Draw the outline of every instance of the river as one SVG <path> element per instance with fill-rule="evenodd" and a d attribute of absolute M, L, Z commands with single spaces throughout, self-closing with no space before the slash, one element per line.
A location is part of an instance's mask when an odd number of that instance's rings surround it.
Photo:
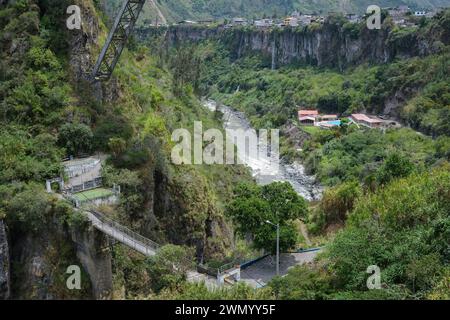
<path fill-rule="evenodd" d="M 315 182 L 314 176 L 306 175 L 304 167 L 301 163 L 295 162 L 291 164 L 281 162 L 277 167 L 269 161 L 252 157 L 241 157 L 241 159 L 247 158 L 243 161 L 252 171 L 252 173 L 258 183 L 262 185 L 268 184 L 277 181 L 288 182 L 292 185 L 296 192 L 308 201 L 320 200 L 323 190 L 323 188 Z M 225 130 L 234 130 L 238 129 L 247 130 L 251 129 L 250 123 L 244 114 L 235 110 L 230 107 L 222 105 L 218 105 L 214 100 L 206 100 L 203 105 L 213 112 L 217 108 L 223 115 L 223 124 Z M 238 156 L 246 153 L 245 150 L 238 150 Z M 261 174 L 262 170 L 265 174 Z"/>

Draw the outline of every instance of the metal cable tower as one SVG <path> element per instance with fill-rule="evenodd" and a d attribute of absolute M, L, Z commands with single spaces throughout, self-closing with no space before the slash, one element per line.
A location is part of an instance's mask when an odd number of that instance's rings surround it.
<path fill-rule="evenodd" d="M 133 31 L 136 22 L 146 0 L 126 0 L 123 4 L 109 34 L 105 44 L 102 50 L 92 73 L 92 79 L 95 81 L 105 81 L 109 80 L 125 46 L 130 35 Z"/>

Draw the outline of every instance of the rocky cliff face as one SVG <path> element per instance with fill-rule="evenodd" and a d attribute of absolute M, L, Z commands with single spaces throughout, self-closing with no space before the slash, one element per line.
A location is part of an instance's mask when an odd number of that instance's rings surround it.
<path fill-rule="evenodd" d="M 112 277 L 112 269 L 111 254 L 109 248 L 109 243 L 107 237 L 92 227 L 90 229 L 80 232 L 73 232 L 72 237 L 73 241 L 77 244 L 76 254 L 82 265 L 88 274 L 92 285 L 92 293 L 94 298 L 100 300 L 111 299 L 113 290 Z"/>
<path fill-rule="evenodd" d="M 82 23 L 82 28 L 79 30 L 72 30 L 68 32 L 69 57 L 70 75 L 73 82 L 81 91 L 86 89 L 93 94 L 95 99 L 99 102 L 110 103 L 117 99 L 120 95 L 117 80 L 113 78 L 106 86 L 98 82 L 94 83 L 90 82 L 89 78 L 97 58 L 95 53 L 99 52 L 103 44 L 99 39 L 102 35 L 99 17 L 91 1 L 84 1 L 76 0 L 81 9 Z"/>
<path fill-rule="evenodd" d="M 439 48 L 439 42 L 448 44 L 449 39 L 438 34 L 432 35 L 415 32 L 399 35 L 393 32 L 392 26 L 387 23 L 379 30 L 368 30 L 364 24 L 348 26 L 326 21 L 323 25 L 309 28 L 274 30 L 208 28 L 195 26 L 178 26 L 170 27 L 165 34 L 165 45 L 170 47 L 186 42 L 196 42 L 207 39 L 217 39 L 230 50 L 232 59 L 236 59 L 250 53 L 260 53 L 277 66 L 295 63 L 307 64 L 322 67 L 322 66 L 342 69 L 348 66 L 364 63 L 386 63 L 398 58 L 405 58 L 417 56 L 423 56 L 437 52 Z M 138 34 L 142 40 L 161 32 L 154 29 L 140 29 Z"/>
<path fill-rule="evenodd" d="M 17 230 L 11 233 L 11 278 L 12 282 L 11 299 L 35 299 L 39 300 L 60 299 L 83 299 L 90 298 L 101 299 L 110 298 L 112 289 L 111 256 L 108 249 L 106 237 L 96 232 L 93 228 L 80 229 L 75 232 L 56 218 L 46 224 L 45 229 L 38 232 L 24 232 Z M 82 271 L 81 278 L 81 290 L 68 288 L 66 282 L 70 275 L 67 272 L 68 266 L 79 266 Z"/>
<path fill-rule="evenodd" d="M 9 253 L 9 249 L 6 231 L 5 223 L 0 219 L 0 300 L 8 299 L 10 295 L 10 270 Z"/>

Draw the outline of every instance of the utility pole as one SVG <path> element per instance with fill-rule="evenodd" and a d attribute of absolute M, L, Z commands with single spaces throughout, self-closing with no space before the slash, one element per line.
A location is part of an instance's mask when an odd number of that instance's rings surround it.
<path fill-rule="evenodd" d="M 276 235 L 276 275 L 279 276 L 280 274 L 279 270 L 280 258 L 280 227 L 279 223 L 277 224 L 272 223 L 271 221 L 267 220 L 266 223 L 267 223 L 275 227 L 276 227 L 277 232 Z"/>
<path fill-rule="evenodd" d="M 279 249 L 280 241 L 280 231 L 279 224 L 277 224 L 277 246 L 276 251 L 277 249 L 276 264 L 276 275 L 279 276 L 280 274 L 279 270 L 280 258 L 280 247 Z"/>

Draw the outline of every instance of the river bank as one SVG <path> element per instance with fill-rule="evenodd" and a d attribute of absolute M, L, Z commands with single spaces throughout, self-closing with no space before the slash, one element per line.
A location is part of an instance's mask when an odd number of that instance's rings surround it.
<path fill-rule="evenodd" d="M 243 161 L 251 170 L 258 184 L 268 184 L 276 181 L 289 182 L 297 193 L 303 197 L 308 201 L 316 201 L 320 200 L 323 192 L 323 187 L 316 183 L 314 176 L 306 175 L 304 166 L 300 162 L 286 163 L 282 161 L 276 166 L 262 159 L 251 157 Z M 235 130 L 239 129 L 246 130 L 252 129 L 250 124 L 245 115 L 241 112 L 235 110 L 231 107 L 219 104 L 215 101 L 210 99 L 203 101 L 204 106 L 211 111 L 220 111 L 223 115 L 223 125 L 225 130 Z M 238 150 L 238 154 L 245 154 L 245 150 Z M 265 172 L 264 176 L 261 172 Z M 256 148 L 259 146 L 252 146 Z"/>

